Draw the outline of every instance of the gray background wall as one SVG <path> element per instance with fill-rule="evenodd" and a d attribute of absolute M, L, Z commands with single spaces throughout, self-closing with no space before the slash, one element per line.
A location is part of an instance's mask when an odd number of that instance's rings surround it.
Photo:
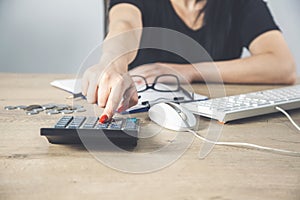
<path fill-rule="evenodd" d="M 0 0 L 0 71 L 5 72 L 30 72 L 37 73 L 41 72 L 52 73 L 76 73 L 82 61 L 87 55 L 103 38 L 103 22 L 104 20 L 103 5 L 101 0 Z"/>
<path fill-rule="evenodd" d="M 0 0 L 0 72 L 20 72 L 37 73 L 41 72 L 48 73 L 76 73 L 79 68 L 80 64 L 87 55 L 103 38 L 103 7 L 102 0 Z M 268 0 L 270 7 L 277 22 L 281 27 L 288 43 L 296 59 L 299 74 L 300 71 L 300 21 L 300 11 L 300 0 Z"/>
<path fill-rule="evenodd" d="M 269 6 L 278 25 L 279 25 L 292 52 L 296 61 L 298 76 L 300 73 L 300 19 L 300 11 L 299 13 L 300 7 L 300 1 L 298 0 L 268 0 L 268 2 Z"/>

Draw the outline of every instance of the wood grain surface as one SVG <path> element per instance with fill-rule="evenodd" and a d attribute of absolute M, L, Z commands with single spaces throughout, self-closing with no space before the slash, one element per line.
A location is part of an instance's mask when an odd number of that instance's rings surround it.
<path fill-rule="evenodd" d="M 40 136 L 40 128 L 53 126 L 61 116 L 49 116 L 43 113 L 35 116 L 28 116 L 22 111 L 4 111 L 4 106 L 54 103 L 73 104 L 73 100 L 67 100 L 67 93 L 50 86 L 50 82 L 56 79 L 72 78 L 72 75 L 20 74 L 12 74 L 0 73 L 0 199 L 97 199 L 148 199 L 197 200 L 208 199 L 212 200 L 249 199 L 273 200 L 277 199 L 300 200 L 300 158 L 286 156 L 249 149 L 219 146 L 215 146 L 210 154 L 204 159 L 199 159 L 198 155 L 203 143 L 196 139 L 182 156 L 171 164 L 153 172 L 136 174 L 122 172 L 103 164 L 84 148 L 80 147 L 49 144 L 46 138 Z M 278 148 L 300 151 L 300 134 L 281 113 L 274 114 L 231 122 L 223 126 L 220 141 L 241 141 Z M 152 151 L 160 149 L 165 144 L 183 142 L 173 135 L 180 134 L 161 129 L 150 122 L 146 113 L 134 115 L 142 120 L 142 131 L 155 131 L 160 130 L 160 135 L 153 138 L 140 140 L 137 148 L 131 153 L 143 153 L 150 156 Z M 225 85 L 225 93 L 229 95 L 280 87 L 273 85 Z M 205 134 L 208 129 L 210 121 L 200 117 L 200 133 Z M 210 95 L 204 84 L 196 84 L 192 86 L 198 93 Z M 124 153 L 102 152 L 106 155 L 123 160 Z M 289 111 L 296 122 L 300 123 L 300 110 Z M 175 153 L 171 151 L 165 151 L 159 159 L 167 159 Z M 145 160 L 140 163 L 135 161 L 134 165 L 139 166 L 146 165 Z M 92 112 L 100 114 L 101 110 L 94 109 Z M 157 161 L 149 159 L 150 165 Z M 81 100 L 75 103 L 85 103 Z M 209 88 L 214 89 L 213 84 Z M 126 164 L 120 162 L 120 166 Z"/>

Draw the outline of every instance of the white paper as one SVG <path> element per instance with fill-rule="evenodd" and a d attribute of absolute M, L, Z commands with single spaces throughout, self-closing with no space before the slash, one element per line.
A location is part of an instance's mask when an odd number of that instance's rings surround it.
<path fill-rule="evenodd" d="M 73 94 L 77 94 L 81 93 L 81 79 L 66 79 L 62 80 L 56 80 L 50 83 L 51 85 L 60 89 L 64 90 Z"/>

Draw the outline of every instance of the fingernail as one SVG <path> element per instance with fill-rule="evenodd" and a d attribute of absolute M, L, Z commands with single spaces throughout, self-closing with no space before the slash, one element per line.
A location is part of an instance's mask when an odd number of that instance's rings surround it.
<path fill-rule="evenodd" d="M 122 106 L 118 108 L 117 111 L 119 113 L 121 113 L 124 109 L 124 107 Z"/>
<path fill-rule="evenodd" d="M 108 120 L 108 116 L 106 115 L 102 115 L 99 120 L 100 123 L 104 123 Z"/>

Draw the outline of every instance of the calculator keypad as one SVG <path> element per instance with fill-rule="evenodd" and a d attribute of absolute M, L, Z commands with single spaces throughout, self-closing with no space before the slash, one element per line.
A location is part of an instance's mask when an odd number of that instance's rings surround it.
<path fill-rule="evenodd" d="M 55 124 L 54 128 L 62 129 L 66 128 L 69 129 L 97 129 L 118 130 L 136 130 L 138 127 L 138 121 L 140 121 L 136 118 L 116 118 L 106 123 L 100 123 L 98 117 L 94 117 L 72 116 L 64 116 Z"/>
<path fill-rule="evenodd" d="M 83 144 L 84 141 L 89 141 L 89 143 L 101 148 L 111 148 L 111 143 L 106 143 L 107 139 L 115 145 L 126 150 L 137 146 L 138 137 L 139 131 L 139 119 L 133 118 L 115 118 L 110 121 L 106 123 L 100 123 L 98 117 L 82 116 L 64 116 L 51 128 L 41 128 L 40 132 L 41 136 L 46 136 L 49 142 L 55 144 Z M 134 127 L 136 129 L 130 129 Z"/>

